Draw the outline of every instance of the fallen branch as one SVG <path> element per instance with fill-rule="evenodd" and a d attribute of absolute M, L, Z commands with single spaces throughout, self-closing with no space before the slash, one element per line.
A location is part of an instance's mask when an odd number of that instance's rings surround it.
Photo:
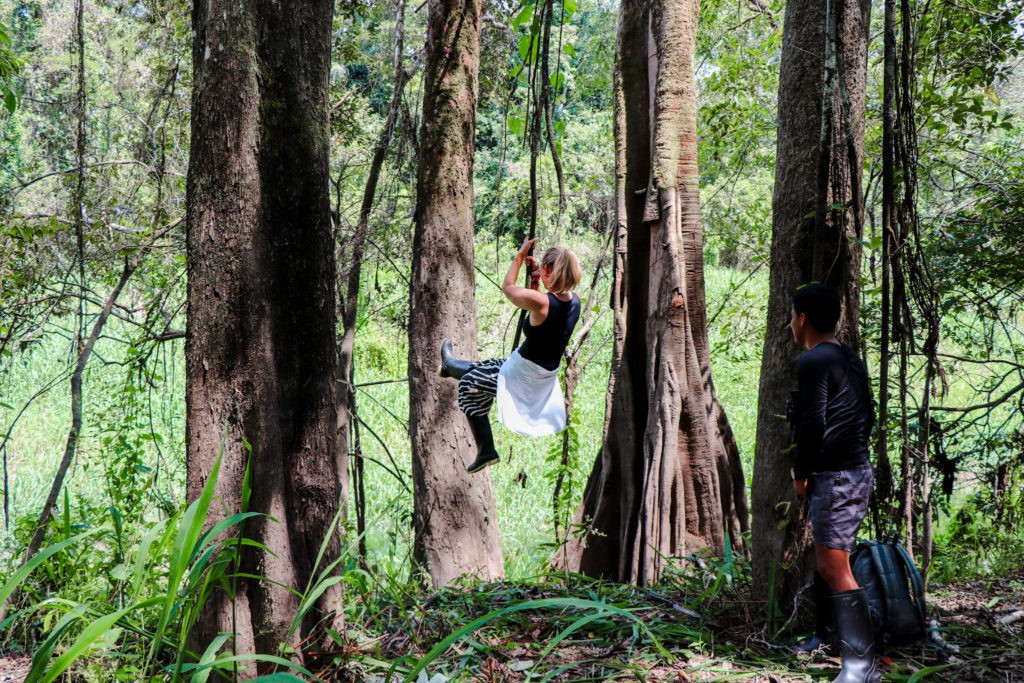
<path fill-rule="evenodd" d="M 1024 619 L 1024 610 L 1017 610 L 996 620 L 1001 625 L 1008 626 Z"/>

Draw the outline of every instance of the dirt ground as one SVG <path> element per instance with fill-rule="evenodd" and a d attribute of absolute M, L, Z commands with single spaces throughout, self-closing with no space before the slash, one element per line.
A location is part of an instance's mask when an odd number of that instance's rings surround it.
<path fill-rule="evenodd" d="M 927 680 L 973 681 L 1004 681 L 1008 683 L 1024 683 L 1024 567 L 1014 575 L 993 581 L 955 582 L 938 588 L 929 594 L 930 610 L 941 623 L 941 633 L 948 644 L 946 661 L 956 666 Z M 942 657 L 932 656 L 940 662 Z"/>
<path fill-rule="evenodd" d="M 31 660 L 26 657 L 4 657 L 0 656 L 0 683 L 21 683 L 26 678 L 31 666 Z"/>

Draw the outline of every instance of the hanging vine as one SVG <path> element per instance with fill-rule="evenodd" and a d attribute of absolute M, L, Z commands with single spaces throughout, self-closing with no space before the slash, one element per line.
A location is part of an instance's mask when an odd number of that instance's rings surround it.
<path fill-rule="evenodd" d="M 879 492 L 883 505 L 890 501 L 888 511 L 905 534 L 909 547 L 916 545 L 923 555 L 922 566 L 926 570 L 931 554 L 931 504 L 928 457 L 932 427 L 931 398 L 946 391 L 945 375 L 938 357 L 940 329 L 938 292 L 928 268 L 921 241 L 920 223 L 917 209 L 918 165 L 915 64 L 918 45 L 915 15 L 908 0 L 900 0 L 898 13 L 895 0 L 885 1 L 885 59 L 883 157 L 883 259 L 882 338 L 879 399 L 883 428 L 888 418 L 890 342 L 898 346 L 901 453 L 901 478 L 898 507 L 894 506 L 891 474 L 881 478 Z M 915 353 L 923 357 L 925 376 L 921 399 L 912 411 L 908 386 L 911 361 Z M 885 476 L 890 472 L 885 428 L 881 429 L 876 453 Z M 920 329 L 924 339 L 919 340 L 916 331 Z M 911 431 L 918 435 L 912 444 Z"/>
<path fill-rule="evenodd" d="M 558 214 L 560 218 L 566 204 L 566 193 L 559 135 L 565 131 L 565 120 L 556 116 L 558 106 L 564 99 L 565 75 L 563 69 L 563 54 L 570 57 L 576 53 L 574 47 L 563 40 L 565 23 L 574 15 L 578 7 L 578 0 L 526 0 L 512 20 L 513 31 L 526 30 L 518 39 L 518 53 L 521 60 L 510 73 L 512 88 L 510 95 L 513 100 L 520 87 L 526 87 L 526 95 L 521 106 L 509 113 L 508 129 L 528 145 L 531 153 L 530 178 L 530 237 L 536 237 L 537 207 L 538 203 L 537 166 L 538 159 L 546 150 L 551 156 L 559 188 Z M 555 27 L 557 40 L 553 55 L 552 42 Z"/>
<path fill-rule="evenodd" d="M 559 97 L 564 95 L 565 78 L 562 61 L 563 52 L 568 55 L 575 54 L 573 46 L 562 41 L 565 22 L 571 18 L 578 8 L 578 0 L 526 0 L 514 16 L 512 24 L 513 31 L 527 30 L 518 39 L 518 51 L 521 62 L 515 66 L 510 74 L 512 85 L 510 99 L 514 98 L 520 86 L 527 88 L 522 107 L 510 113 L 507 121 L 509 130 L 530 147 L 529 189 L 529 239 L 536 239 L 539 201 L 538 162 L 545 149 L 550 153 L 559 188 L 559 197 L 556 224 L 560 222 L 567 203 L 563 165 L 561 159 L 561 142 L 555 136 L 565 131 L 565 121 L 555 117 Z M 521 311 L 512 347 L 518 348 L 526 313 Z M 552 35 L 557 16 L 557 42 L 552 70 Z M 527 268 L 525 274 L 525 287 L 531 287 L 531 270 Z"/>

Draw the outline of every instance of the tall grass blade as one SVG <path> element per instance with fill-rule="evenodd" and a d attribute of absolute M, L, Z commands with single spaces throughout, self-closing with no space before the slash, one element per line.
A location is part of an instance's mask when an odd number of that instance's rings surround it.
<path fill-rule="evenodd" d="M 227 664 L 251 662 L 265 662 L 289 669 L 320 683 L 325 683 L 323 680 L 302 666 L 282 657 L 271 655 L 252 654 L 230 655 L 218 658 L 211 662 L 204 664 L 183 664 L 180 672 L 197 675 L 203 671 L 209 671 Z M 276 679 L 290 682 L 297 679 L 292 677 L 285 679 Z M 268 680 L 268 676 L 252 680 Z M 290 675 L 279 672 L 272 675 Z"/>
<path fill-rule="evenodd" d="M 221 534 L 233 526 L 238 525 L 243 521 L 248 518 L 260 516 L 262 513 L 254 512 L 240 512 L 226 518 L 218 522 L 205 532 L 195 545 L 193 549 L 193 553 L 203 548 L 207 548 L 207 544 L 215 540 Z"/>
<path fill-rule="evenodd" d="M 26 683 L 36 683 L 42 679 L 51 661 L 56 645 L 67 629 L 82 617 L 81 613 L 77 611 L 71 611 L 63 616 L 54 627 L 49 635 L 39 646 L 32 658 L 32 667 L 26 679 Z M 74 606 L 74 610 L 81 610 L 83 605 Z"/>
<path fill-rule="evenodd" d="M 141 597 L 141 593 L 148 583 L 147 579 L 148 573 L 147 569 L 150 565 L 151 552 L 159 536 L 160 541 L 157 546 L 158 554 L 167 544 L 171 535 L 166 527 L 169 520 L 162 520 L 153 525 L 143 537 L 136 552 L 136 557 L 133 565 L 131 577 L 132 601 L 136 601 Z"/>
<path fill-rule="evenodd" d="M 608 615 L 607 610 L 600 610 L 582 617 L 576 620 L 556 635 L 547 645 L 540 655 L 533 669 L 534 672 L 544 659 L 563 641 L 573 633 L 579 630 L 593 622 L 602 619 Z"/>
<path fill-rule="evenodd" d="M 36 554 L 29 562 L 25 563 L 12 573 L 0 588 L 0 605 L 4 604 L 10 596 L 25 580 L 38 565 L 54 554 L 94 533 L 95 529 L 77 535 L 55 544 Z M 12 616 L 0 623 L 0 629 L 5 628 L 12 620 Z"/>
<path fill-rule="evenodd" d="M 315 562 L 310 574 L 309 583 L 302 595 L 299 606 L 288 632 L 289 638 L 297 631 L 306 615 L 328 589 L 345 579 L 341 576 L 330 576 L 331 572 L 341 563 L 341 556 L 328 564 L 319 575 L 314 584 L 314 579 L 335 534 L 341 515 L 340 509 L 332 520 L 328 530 L 320 545 Z"/>
<path fill-rule="evenodd" d="M 406 683 L 415 680 L 416 676 L 442 654 L 454 643 L 493 620 L 519 611 L 555 608 L 592 609 L 627 618 L 637 624 L 640 630 L 649 638 L 661 655 L 667 659 L 671 659 L 671 655 L 640 619 L 629 611 L 599 601 L 576 598 L 548 598 L 518 603 L 489 613 L 469 623 L 448 636 L 432 648 L 413 668 L 404 679 Z"/>
<path fill-rule="evenodd" d="M 250 517 L 259 515 L 260 513 L 236 513 L 213 526 L 209 532 L 203 535 L 193 553 L 194 560 L 185 579 L 185 586 L 179 589 L 179 596 L 172 611 L 172 616 L 177 618 L 179 610 L 181 611 L 175 670 L 179 670 L 186 657 L 195 655 L 188 650 L 189 635 L 199 613 L 203 609 L 213 590 L 217 585 L 221 585 L 226 572 L 232 565 L 232 559 L 236 550 L 235 545 L 243 545 L 243 539 L 232 538 L 221 543 L 214 541 L 217 535 Z M 249 577 L 257 581 L 268 581 L 263 577 L 254 575 Z M 242 577 L 234 571 L 231 575 L 232 581 Z M 203 543 L 210 539 L 209 545 L 203 549 Z M 231 594 L 233 597 L 235 587 L 231 587 Z M 224 553 L 220 552 L 226 546 Z"/>
<path fill-rule="evenodd" d="M 76 659 L 86 653 L 94 643 L 116 625 L 118 621 L 131 612 L 143 610 L 160 602 L 160 597 L 141 602 L 102 616 L 88 624 L 79 636 L 53 663 L 47 670 L 40 683 L 50 683 L 63 673 Z"/>
<path fill-rule="evenodd" d="M 221 634 L 214 638 L 211 642 L 200 659 L 198 663 L 202 667 L 192 678 L 190 683 L 206 683 L 212 669 L 204 667 L 212 666 L 216 658 L 217 653 L 224 644 L 228 640 L 229 636 L 225 634 Z"/>
<path fill-rule="evenodd" d="M 724 545 L 725 564 L 724 568 L 727 578 L 728 583 L 731 585 L 735 572 L 733 552 L 730 533 L 725 530 Z"/>
<path fill-rule="evenodd" d="M 343 581 L 345 577 L 339 576 L 332 576 L 322 580 L 314 586 L 312 590 L 304 595 L 301 601 L 294 620 L 289 632 L 289 635 L 293 634 L 296 630 L 304 617 L 326 591 L 331 587 Z"/>
<path fill-rule="evenodd" d="M 155 661 L 159 646 L 178 602 L 178 589 L 196 550 L 197 541 L 201 536 L 218 477 L 222 457 L 218 455 L 200 497 L 189 506 L 178 520 L 175 539 L 170 555 L 166 594 L 162 596 L 161 613 L 155 631 L 149 657 L 149 661 Z"/>
<path fill-rule="evenodd" d="M 956 665 L 952 663 L 947 663 L 923 668 L 917 671 L 907 679 L 907 683 L 917 683 L 922 680 L 927 676 L 943 671 Z"/>

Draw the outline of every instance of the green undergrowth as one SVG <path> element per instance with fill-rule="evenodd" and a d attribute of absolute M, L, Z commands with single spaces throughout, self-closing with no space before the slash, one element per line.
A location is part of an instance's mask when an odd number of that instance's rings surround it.
<path fill-rule="evenodd" d="M 704 681 L 829 681 L 838 674 L 838 661 L 822 656 L 796 656 L 787 648 L 808 624 L 792 624 L 786 634 L 766 634 L 760 624 L 763 605 L 753 600 L 748 563 L 741 560 L 731 564 L 696 556 L 670 570 L 657 585 L 643 588 L 601 581 L 574 574 L 552 573 L 512 582 L 460 585 L 437 591 L 417 589 L 381 593 L 373 590 L 370 575 L 362 575 L 369 583 L 350 593 L 349 626 L 345 633 L 332 632 L 329 647 L 309 650 L 309 668 L 324 680 L 392 682 L 407 681 Z M 882 662 L 885 681 L 1003 680 L 1024 663 L 1018 654 L 1022 636 L 987 620 L 963 621 L 969 613 L 932 608 L 942 646 L 924 643 L 886 652 Z"/>
<path fill-rule="evenodd" d="M 30 681 L 171 681 L 242 680 L 237 667 L 260 660 L 265 681 L 360 681 L 377 683 L 471 681 L 679 681 L 830 681 L 837 673 L 837 662 L 824 657 L 796 657 L 784 645 L 808 633 L 808 615 L 797 613 L 781 633 L 767 633 L 763 626 L 764 603 L 755 600 L 748 560 L 731 552 L 723 559 L 699 555 L 672 562 L 659 583 L 648 587 L 629 586 L 569 573 L 551 572 L 499 583 L 464 582 L 433 591 L 422 576 L 362 568 L 351 543 L 339 561 L 318 563 L 315 577 L 303 591 L 295 627 L 327 587 L 343 585 L 344 627 L 318 625 L 304 642 L 301 657 L 283 645 L 277 653 L 250 657 L 232 654 L 219 637 L 203 652 L 190 652 L 186 644 L 195 617 L 204 608 L 211 585 L 235 586 L 236 531 L 244 512 L 203 533 L 213 486 L 212 477 L 202 498 L 136 537 L 119 565 L 109 565 L 113 529 L 107 524 L 60 539 L 0 585 L 0 600 L 21 589 L 15 612 L 0 627 L 7 649 L 14 645 L 34 656 Z M 933 587 L 929 597 L 937 645 L 921 645 L 885 653 L 885 681 L 1009 680 L 1024 668 L 1021 627 L 997 622 L 1024 599 L 1024 573 L 996 583 L 955 583 Z M 73 574 L 80 583 L 90 576 L 94 583 L 87 596 L 72 597 Z"/>

